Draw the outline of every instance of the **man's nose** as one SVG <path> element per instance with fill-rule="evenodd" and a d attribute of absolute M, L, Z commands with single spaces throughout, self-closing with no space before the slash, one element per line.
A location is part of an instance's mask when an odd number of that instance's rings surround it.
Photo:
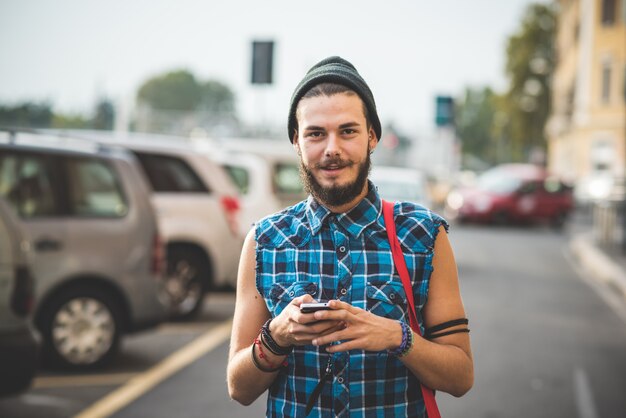
<path fill-rule="evenodd" d="M 325 155 L 328 156 L 336 156 L 341 154 L 340 142 L 340 138 L 334 133 L 329 133 L 328 136 L 326 144 Z"/>

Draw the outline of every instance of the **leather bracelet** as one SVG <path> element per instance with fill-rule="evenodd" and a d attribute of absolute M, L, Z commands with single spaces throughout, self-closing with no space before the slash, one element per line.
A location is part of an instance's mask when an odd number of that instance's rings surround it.
<path fill-rule="evenodd" d="M 285 356 L 290 354 L 293 350 L 293 346 L 285 347 L 279 345 L 272 337 L 269 329 L 269 325 L 272 319 L 273 318 L 269 318 L 266 322 L 261 329 L 261 339 L 263 343 L 268 349 L 272 353 L 279 356 Z"/>
<path fill-rule="evenodd" d="M 255 346 L 259 344 L 258 340 L 254 340 L 256 341 L 252 344 L 251 353 L 252 361 L 256 368 L 263 372 L 268 373 L 272 373 L 278 371 L 283 367 L 286 366 L 286 361 L 281 364 L 280 366 L 273 368 L 269 369 L 265 368 L 260 364 L 255 355 L 255 349 L 254 351 Z"/>

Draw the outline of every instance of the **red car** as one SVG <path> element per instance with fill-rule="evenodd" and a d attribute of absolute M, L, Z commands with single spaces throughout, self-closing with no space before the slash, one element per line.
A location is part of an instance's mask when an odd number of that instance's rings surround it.
<path fill-rule="evenodd" d="M 493 168 L 480 175 L 474 187 L 454 191 L 448 196 L 446 204 L 450 213 L 460 221 L 469 221 L 504 224 L 548 221 L 556 227 L 561 227 L 573 208 L 573 197 L 572 188 L 547 173 L 545 169 L 534 165 L 526 164 L 505 164 Z"/>

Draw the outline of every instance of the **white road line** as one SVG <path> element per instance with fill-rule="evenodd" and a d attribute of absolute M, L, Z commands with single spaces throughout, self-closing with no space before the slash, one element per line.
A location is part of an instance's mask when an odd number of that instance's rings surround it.
<path fill-rule="evenodd" d="M 205 333 L 168 357 L 147 371 L 136 376 L 123 386 L 115 390 L 80 413 L 74 418 L 95 418 L 108 417 L 123 408 L 167 378 L 196 360 L 222 343 L 229 337 L 232 326 L 232 321 L 228 320 Z"/>
<path fill-rule="evenodd" d="M 576 368 L 574 371 L 574 383 L 575 395 L 579 418 L 598 418 L 598 415 L 590 385 L 585 371 L 581 368 Z"/>
<path fill-rule="evenodd" d="M 114 373 L 110 374 L 102 374 L 75 376 L 45 376 L 35 378 L 32 387 L 35 389 L 42 389 L 62 387 L 95 386 L 111 386 L 125 383 L 138 374 L 139 373 Z"/>
<path fill-rule="evenodd" d="M 615 294 L 616 293 L 607 288 L 606 284 L 600 283 L 589 276 L 592 274 L 586 271 L 575 261 L 573 256 L 568 248 L 563 248 L 563 254 L 567 261 L 583 282 L 589 285 L 604 301 L 614 312 L 620 319 L 626 323 L 626 305 L 623 298 Z"/>

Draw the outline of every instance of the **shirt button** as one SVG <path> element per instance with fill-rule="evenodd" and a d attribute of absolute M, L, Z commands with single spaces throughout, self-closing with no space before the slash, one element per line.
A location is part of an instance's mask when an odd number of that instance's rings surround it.
<path fill-rule="evenodd" d="M 391 293 L 390 295 L 390 299 L 393 299 L 391 300 L 395 299 L 395 293 Z"/>
<path fill-rule="evenodd" d="M 293 297 L 295 294 L 295 292 L 294 291 L 290 291 L 289 294 L 289 296 Z"/>
<path fill-rule="evenodd" d="M 343 384 L 344 380 L 342 377 L 338 377 L 337 381 L 339 382 L 337 383 Z"/>
<path fill-rule="evenodd" d="M 340 290 L 340 294 L 342 295 L 346 295 L 347 293 L 347 289 L 343 288 Z"/>
<path fill-rule="evenodd" d="M 339 249 L 340 252 L 343 253 L 347 250 L 346 249 L 345 246 L 341 246 Z"/>

